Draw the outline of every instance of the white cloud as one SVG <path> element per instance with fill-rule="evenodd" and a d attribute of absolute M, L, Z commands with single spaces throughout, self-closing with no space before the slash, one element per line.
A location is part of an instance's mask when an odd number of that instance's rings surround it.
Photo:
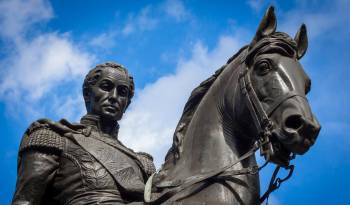
<path fill-rule="evenodd" d="M 134 32 L 135 30 L 135 26 L 131 21 L 127 23 L 123 29 L 122 32 L 124 35 L 128 35 Z"/>
<path fill-rule="evenodd" d="M 125 115 L 121 123 L 120 137 L 126 144 L 136 150 L 146 151 L 152 153 L 158 166 L 162 163 L 167 150 L 170 148 L 172 141 L 172 135 L 181 114 L 184 105 L 192 90 L 202 81 L 214 73 L 214 71 L 226 62 L 228 58 L 236 52 L 242 45 L 240 38 L 225 36 L 221 37 L 216 47 L 212 51 L 208 51 L 207 47 L 199 42 L 195 44 L 192 50 L 192 57 L 189 59 L 180 59 L 174 74 L 170 74 L 159 78 L 156 82 L 149 84 L 141 90 L 137 90 L 137 95 Z"/>
<path fill-rule="evenodd" d="M 91 41 L 88 43 L 92 46 L 103 48 L 105 48 L 105 49 L 114 47 L 116 45 L 116 41 L 117 33 L 116 31 L 108 31 L 110 32 L 105 32 L 100 34 L 100 35 L 93 37 Z M 131 31 L 127 31 L 125 32 L 129 32 Z"/>
<path fill-rule="evenodd" d="M 339 0 L 335 1 L 327 1 L 321 5 L 317 3 L 317 10 L 312 9 L 312 2 L 308 2 L 300 3 L 300 6 L 294 9 L 287 12 L 283 15 L 283 23 L 280 27 L 282 31 L 292 34 L 296 33 L 298 28 L 300 27 L 301 23 L 305 23 L 308 29 L 309 37 L 313 38 L 321 36 L 324 37 L 328 37 L 332 34 L 338 38 L 340 34 L 346 35 L 350 35 L 350 30 L 348 26 L 350 17 L 349 8 L 350 10 L 350 1 L 344 0 Z"/>
<path fill-rule="evenodd" d="M 73 94 L 67 95 L 62 101 L 61 96 L 56 95 L 52 97 L 53 99 L 52 107 L 56 109 L 55 112 L 60 118 L 70 119 L 71 121 L 78 122 L 82 116 L 86 113 L 85 105 L 82 94 L 81 89 L 78 88 L 78 86 L 74 88 L 76 92 L 71 93 Z"/>
<path fill-rule="evenodd" d="M 21 35 L 25 34 L 28 29 L 34 24 L 45 21 L 49 20 L 53 16 L 53 12 L 51 7 L 46 0 L 14 0 L 10 1 L 0 1 L 0 24 L 1 28 L 0 33 L 3 37 L 11 38 L 12 39 L 17 39 Z"/>
<path fill-rule="evenodd" d="M 151 15 L 153 8 L 150 6 L 146 6 L 148 7 L 143 8 L 140 13 L 137 17 L 137 22 L 140 30 L 148 30 L 153 29 L 156 25 L 158 21 L 154 18 L 151 17 Z"/>
<path fill-rule="evenodd" d="M 51 5 L 45 1 L 34 0 L 32 1 L 5 1 L 0 3 L 0 15 L 2 30 L 1 34 L 8 39 L 7 46 L 11 47 L 11 51 L 1 61 L 0 99 L 5 102 L 12 115 L 24 115 L 31 119 L 39 116 L 43 117 L 49 113 L 56 115 L 55 111 L 60 109 L 60 106 L 66 104 L 71 99 L 76 99 L 75 94 L 69 93 L 64 93 L 56 99 L 55 103 L 51 104 L 55 94 L 51 92 L 56 88 L 67 84 L 83 77 L 91 67 L 94 57 L 81 49 L 71 40 L 68 34 L 61 34 L 56 32 L 46 33 L 40 33 L 40 30 L 34 32 L 38 34 L 30 38 L 25 36 L 35 28 L 34 25 L 47 20 L 53 15 Z M 59 107 L 51 107 L 55 105 Z"/>
<path fill-rule="evenodd" d="M 151 6 L 146 6 L 136 15 L 131 14 L 130 13 L 129 18 L 126 24 L 122 30 L 122 32 L 124 35 L 128 35 L 135 32 L 139 31 L 143 31 L 150 30 L 154 29 L 158 23 L 158 21 L 156 18 L 152 17 L 152 13 L 154 13 L 155 8 Z"/>
<path fill-rule="evenodd" d="M 176 21 L 180 21 L 184 20 L 190 16 L 190 13 L 188 12 L 183 4 L 183 2 L 179 0 L 166 0 L 163 5 L 163 8 L 166 14 L 171 17 L 175 18 Z"/>
<path fill-rule="evenodd" d="M 182 1 L 178 0 L 168 0 L 156 5 L 148 5 L 143 8 L 136 14 L 130 13 L 127 21 L 121 31 L 121 33 L 127 36 L 136 32 L 148 31 L 154 29 L 162 22 L 164 22 L 165 17 L 169 17 L 178 21 L 182 21 L 189 18 L 191 15 L 189 11 L 185 7 Z"/>
<path fill-rule="evenodd" d="M 1 95 L 13 95 L 13 93 L 20 91 L 32 100 L 36 100 L 42 97 L 43 94 L 49 91 L 51 87 L 60 83 L 68 81 L 73 78 L 83 76 L 87 71 L 90 65 L 90 58 L 89 54 L 82 52 L 77 48 L 73 44 L 67 37 L 53 33 L 43 34 L 28 42 L 23 42 L 17 49 L 17 54 L 11 57 L 11 64 L 7 66 L 9 69 L 6 73 L 0 85 L 0 91 Z"/>
<path fill-rule="evenodd" d="M 251 8 L 252 9 L 257 12 L 260 11 L 265 4 L 264 5 L 264 0 L 248 0 L 247 3 Z"/>

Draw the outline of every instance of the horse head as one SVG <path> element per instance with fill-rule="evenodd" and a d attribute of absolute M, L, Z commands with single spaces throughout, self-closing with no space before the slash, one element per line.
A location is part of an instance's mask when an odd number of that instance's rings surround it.
<path fill-rule="evenodd" d="M 286 33 L 276 32 L 276 19 L 273 7 L 269 7 L 258 28 L 255 36 L 248 48 L 244 59 L 240 81 L 241 92 L 239 94 L 244 96 L 236 107 L 237 113 L 241 113 L 236 119 L 248 118 L 243 110 L 250 112 L 249 120 L 243 120 L 243 129 L 249 129 L 250 135 L 261 135 L 265 134 L 269 135 L 268 143 L 263 146 L 262 153 L 267 159 L 278 164 L 284 165 L 288 164 L 290 157 L 294 154 L 304 154 L 314 144 L 320 130 L 320 125 L 312 112 L 306 97 L 307 93 L 310 91 L 311 81 L 305 72 L 299 61 L 306 52 L 308 45 L 306 26 L 302 25 L 294 38 L 289 37 Z"/>

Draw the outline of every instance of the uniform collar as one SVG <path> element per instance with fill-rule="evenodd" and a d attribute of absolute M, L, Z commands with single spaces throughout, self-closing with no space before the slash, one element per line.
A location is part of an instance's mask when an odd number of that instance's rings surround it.
<path fill-rule="evenodd" d="M 100 124 L 100 116 L 95 115 L 91 114 L 87 114 L 81 118 L 80 123 L 87 126 L 91 127 L 94 130 L 100 133 L 101 129 Z M 119 125 L 118 123 L 117 123 L 114 129 L 113 133 L 111 137 L 116 138 L 118 137 Z"/>

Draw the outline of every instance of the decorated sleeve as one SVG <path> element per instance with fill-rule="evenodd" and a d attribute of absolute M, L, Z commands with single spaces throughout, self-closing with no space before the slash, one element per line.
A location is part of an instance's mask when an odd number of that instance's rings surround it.
<path fill-rule="evenodd" d="M 143 152 L 138 152 L 137 154 L 138 158 L 141 162 L 147 175 L 148 175 L 148 177 L 153 174 L 153 173 L 157 171 L 156 170 L 155 166 L 153 162 L 153 158 L 150 154 Z"/>
<path fill-rule="evenodd" d="M 50 128 L 49 124 L 34 122 L 27 130 L 24 135 L 22 139 L 19 151 L 19 155 L 21 156 L 23 152 L 30 151 L 38 151 L 43 153 L 54 154 L 59 154 L 63 151 L 65 144 L 64 138 L 61 136 L 56 132 Z"/>

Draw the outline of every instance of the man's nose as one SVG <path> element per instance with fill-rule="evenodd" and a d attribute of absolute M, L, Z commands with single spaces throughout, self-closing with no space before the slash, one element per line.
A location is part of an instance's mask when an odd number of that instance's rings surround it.
<path fill-rule="evenodd" d="M 109 99 L 113 101 L 116 101 L 117 100 L 118 92 L 117 94 L 117 89 L 115 88 L 111 90 L 109 94 Z"/>

